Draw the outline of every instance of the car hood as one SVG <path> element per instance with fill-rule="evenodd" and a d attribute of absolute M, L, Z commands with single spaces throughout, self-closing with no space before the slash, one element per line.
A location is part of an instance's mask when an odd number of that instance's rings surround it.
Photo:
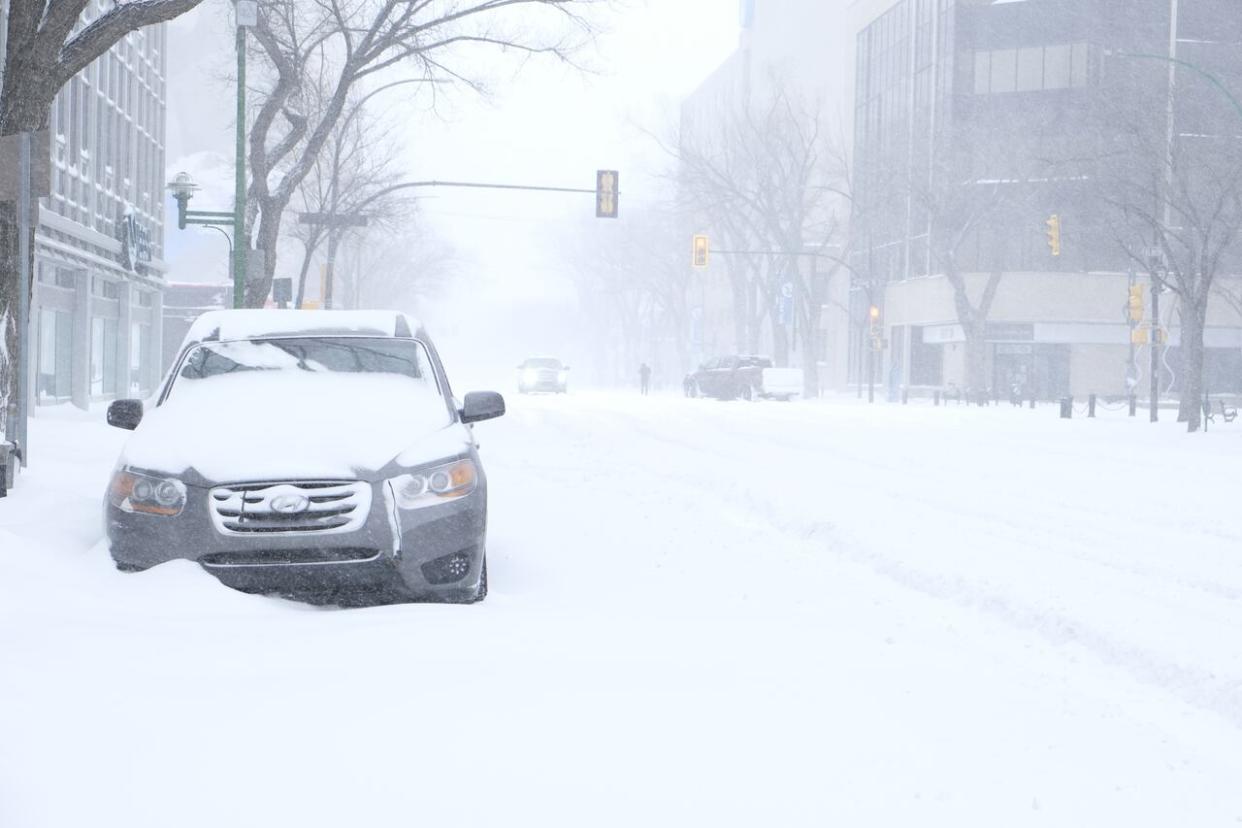
<path fill-rule="evenodd" d="M 167 402 L 148 412 L 122 452 L 121 466 L 177 476 L 190 485 L 286 480 L 377 479 L 400 467 L 410 467 L 469 452 L 471 432 L 452 418 L 442 397 L 400 377 L 383 375 L 303 376 L 283 377 L 258 373 L 216 378 L 175 387 Z"/>

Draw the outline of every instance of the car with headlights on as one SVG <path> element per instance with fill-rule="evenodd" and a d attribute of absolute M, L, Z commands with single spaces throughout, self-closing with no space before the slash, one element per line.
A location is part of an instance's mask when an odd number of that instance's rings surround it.
<path fill-rule="evenodd" d="M 367 604 L 422 599 L 471 603 L 487 596 L 487 482 L 474 437 L 472 424 L 504 415 L 504 398 L 493 392 L 468 393 L 459 404 L 434 344 L 423 329 L 396 312 L 238 310 L 207 312 L 196 320 L 149 411 L 141 400 L 117 400 L 108 407 L 108 423 L 134 432 L 122 452 L 105 497 L 106 528 L 112 557 L 121 570 L 140 571 L 177 558 L 196 562 L 226 584 L 247 592 L 274 593 L 338 604 Z"/>
<path fill-rule="evenodd" d="M 525 394 L 540 392 L 559 393 L 564 394 L 568 391 L 569 366 L 563 364 L 559 359 L 552 357 L 531 357 L 523 361 L 518 367 L 518 388 L 520 393 Z"/>

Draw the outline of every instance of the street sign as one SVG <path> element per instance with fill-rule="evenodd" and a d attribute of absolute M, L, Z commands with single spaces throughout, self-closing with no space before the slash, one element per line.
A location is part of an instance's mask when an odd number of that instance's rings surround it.
<path fill-rule="evenodd" d="M 700 234 L 693 237 L 692 254 L 692 266 L 697 269 L 705 269 L 708 267 L 710 246 L 708 236 Z"/>
<path fill-rule="evenodd" d="M 778 303 L 778 324 L 784 326 L 792 325 L 794 304 L 792 296 L 786 296 L 782 295 Z"/>
<path fill-rule="evenodd" d="M 236 22 L 238 27 L 252 28 L 258 25 L 258 4 L 257 0 L 237 0 L 236 5 Z"/>
<path fill-rule="evenodd" d="M 292 301 L 292 279 L 288 277 L 282 278 L 274 278 L 272 284 L 272 298 L 274 302 L 283 306 L 283 304 Z"/>
<path fill-rule="evenodd" d="M 618 218 L 619 212 L 619 172 L 614 170 L 599 170 L 597 174 L 597 185 L 596 189 L 597 205 L 596 218 Z"/>
<path fill-rule="evenodd" d="M 365 227 L 368 223 L 368 217 L 363 214 L 335 214 L 323 212 L 308 212 L 299 214 L 299 223 L 303 224 L 336 227 Z"/>

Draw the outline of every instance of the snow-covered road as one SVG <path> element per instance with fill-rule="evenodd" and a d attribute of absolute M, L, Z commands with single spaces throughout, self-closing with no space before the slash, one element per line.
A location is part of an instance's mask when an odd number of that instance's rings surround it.
<path fill-rule="evenodd" d="M 113 572 L 99 539 L 99 498 L 123 435 L 83 419 L 55 413 L 34 423 L 40 461 L 13 497 L 0 502 L 0 828 L 103 826 L 598 826 L 673 825 L 1216 826 L 1242 822 L 1242 520 L 1236 515 L 1242 423 L 1195 437 L 1121 417 L 1060 422 L 1053 411 L 824 403 L 750 404 L 602 394 L 512 399 L 510 417 L 478 428 L 492 486 L 491 597 L 478 607 L 408 606 L 336 612 L 231 592 L 191 565 L 169 565 L 135 577 Z"/>

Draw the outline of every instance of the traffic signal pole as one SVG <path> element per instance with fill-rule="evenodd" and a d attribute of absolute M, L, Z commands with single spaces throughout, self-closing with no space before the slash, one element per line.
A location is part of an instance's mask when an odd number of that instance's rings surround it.
<path fill-rule="evenodd" d="M 1152 322 L 1152 328 L 1150 340 L 1150 381 L 1151 385 L 1150 398 L 1150 422 L 1154 423 L 1158 422 L 1159 384 L 1159 350 L 1161 335 L 1159 298 L 1162 289 L 1158 275 L 1153 270 L 1151 288 Z"/>

